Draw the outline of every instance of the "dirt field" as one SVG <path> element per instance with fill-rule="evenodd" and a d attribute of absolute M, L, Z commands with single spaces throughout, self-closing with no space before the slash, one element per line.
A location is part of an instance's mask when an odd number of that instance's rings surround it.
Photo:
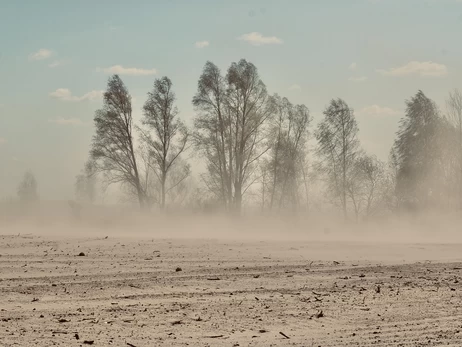
<path fill-rule="evenodd" d="M 0 346 L 246 346 L 462 346 L 462 245 L 362 243 L 330 242 L 233 241 L 169 239 L 94 237 L 68 239 L 31 235 L 7 235 L 0 236 Z"/>

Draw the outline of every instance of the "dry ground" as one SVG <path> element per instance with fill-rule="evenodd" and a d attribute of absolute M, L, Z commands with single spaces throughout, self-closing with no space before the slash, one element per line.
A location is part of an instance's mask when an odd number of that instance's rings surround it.
<path fill-rule="evenodd" d="M 101 237 L 61 238 L 32 235 L 7 235 L 0 236 L 0 346 L 194 346 L 462 346 L 462 245 L 361 243 L 331 242 L 305 242 L 162 239 Z"/>

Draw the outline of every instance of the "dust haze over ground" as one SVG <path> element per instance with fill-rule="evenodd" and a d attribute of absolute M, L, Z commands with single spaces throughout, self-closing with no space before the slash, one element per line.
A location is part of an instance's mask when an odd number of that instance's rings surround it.
<path fill-rule="evenodd" d="M 0 232 L 0 346 L 78 346 L 90 344 L 97 346 L 405 346 L 460 346 L 462 342 L 461 306 L 462 246 L 456 222 L 428 215 L 358 224 L 334 223 L 335 218 L 303 219 L 290 216 L 248 216 L 237 219 L 227 216 L 184 213 L 148 216 L 133 211 L 109 209 L 89 211 L 77 222 L 70 217 L 65 206 L 36 213 L 21 221 L 2 223 Z"/>

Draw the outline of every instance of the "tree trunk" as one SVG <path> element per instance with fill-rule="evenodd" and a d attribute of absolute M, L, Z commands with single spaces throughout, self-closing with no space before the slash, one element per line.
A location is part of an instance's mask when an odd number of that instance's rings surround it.
<path fill-rule="evenodd" d="M 233 212 L 238 216 L 240 216 L 242 211 L 242 186 L 240 182 L 236 182 L 235 184 L 235 188 Z"/>
<path fill-rule="evenodd" d="M 166 185 L 166 174 L 164 174 L 162 175 L 161 186 L 161 201 L 160 206 L 163 211 L 165 209 L 166 191 L 165 187 Z"/>
<path fill-rule="evenodd" d="M 131 138 L 130 141 L 130 152 L 132 159 L 133 163 L 133 167 L 135 179 L 135 183 L 138 197 L 139 205 L 140 203 L 140 208 L 143 209 L 145 208 L 144 193 L 144 192 L 141 186 L 137 164 L 133 146 Z M 131 135 L 132 134 L 128 135 L 131 136 Z"/>

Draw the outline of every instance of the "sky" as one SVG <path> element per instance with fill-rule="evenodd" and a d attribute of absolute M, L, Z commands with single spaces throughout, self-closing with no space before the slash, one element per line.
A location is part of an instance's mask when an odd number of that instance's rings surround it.
<path fill-rule="evenodd" d="M 134 100 L 133 111 L 136 119 L 141 118 L 141 108 L 156 77 L 168 76 L 172 80 L 181 117 L 190 125 L 195 115 L 191 102 L 204 64 L 210 59 L 225 72 L 230 64 L 244 58 L 255 64 L 269 92 L 284 96 L 294 103 L 307 105 L 316 123 L 323 117 L 322 112 L 332 98 L 342 97 L 354 110 L 359 124 L 361 141 L 366 151 L 386 160 L 407 101 L 420 89 L 437 103 L 444 114 L 446 96 L 455 88 L 462 89 L 462 46 L 459 41 L 462 30 L 462 0 L 198 0 L 194 1 L 50 0 L 0 0 L 0 149 L 0 197 L 15 196 L 17 186 L 25 171 L 32 170 L 37 179 L 42 199 L 73 199 L 75 178 L 86 160 L 94 131 L 93 122 L 94 113 L 101 105 L 101 95 L 111 74 L 118 73 L 127 86 Z"/>

